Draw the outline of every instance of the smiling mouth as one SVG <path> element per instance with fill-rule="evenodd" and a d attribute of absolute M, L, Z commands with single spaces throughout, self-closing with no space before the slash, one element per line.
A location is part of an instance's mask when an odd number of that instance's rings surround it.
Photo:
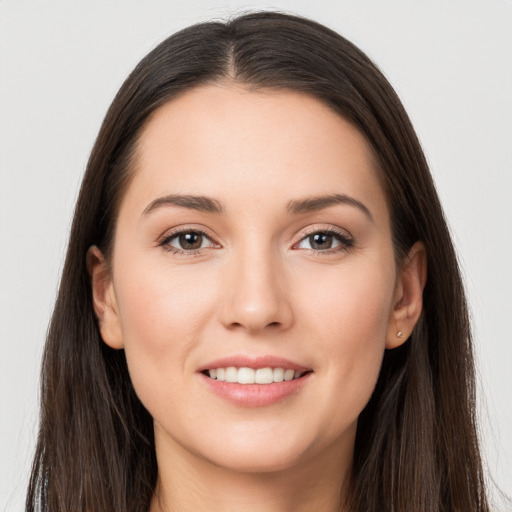
<path fill-rule="evenodd" d="M 269 384 L 300 379 L 311 371 L 306 370 L 300 370 L 286 369 L 279 367 L 268 367 L 255 369 L 247 367 L 237 367 L 232 366 L 209 369 L 200 372 L 214 380 L 231 383 L 246 384 Z"/>

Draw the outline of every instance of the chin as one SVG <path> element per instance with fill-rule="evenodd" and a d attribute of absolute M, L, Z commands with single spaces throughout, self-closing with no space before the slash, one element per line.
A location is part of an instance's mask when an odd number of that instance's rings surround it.
<path fill-rule="evenodd" d="M 296 454 L 280 453 L 269 453 L 263 454 L 258 450 L 246 450 L 242 453 L 233 453 L 231 450 L 229 456 L 225 455 L 221 458 L 210 459 L 213 464 L 224 469 L 234 471 L 241 473 L 251 473 L 256 474 L 273 473 L 286 470 L 294 467 L 300 464 L 302 458 Z"/>
<path fill-rule="evenodd" d="M 231 436 L 227 439 L 222 440 L 218 438 L 216 444 L 211 443 L 205 449 L 201 455 L 215 466 L 243 473 L 270 473 L 285 470 L 297 466 L 312 455 L 311 443 L 304 439 L 295 439 L 291 436 L 286 436 L 282 433 L 271 432 L 264 436 L 258 436 L 257 434 L 241 436 Z"/>

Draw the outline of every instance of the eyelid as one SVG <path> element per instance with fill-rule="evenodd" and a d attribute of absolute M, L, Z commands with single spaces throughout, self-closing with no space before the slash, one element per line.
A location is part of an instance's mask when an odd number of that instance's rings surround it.
<path fill-rule="evenodd" d="M 166 230 L 157 240 L 157 245 L 162 247 L 167 250 L 176 254 L 189 256 L 200 255 L 204 249 L 219 248 L 223 246 L 217 242 L 215 237 L 205 228 L 193 225 L 188 226 L 184 225 Z M 332 235 L 341 243 L 338 247 L 323 250 L 313 249 L 299 249 L 308 251 L 315 254 L 330 254 L 349 250 L 354 244 L 354 239 L 350 232 L 337 226 L 329 225 L 315 225 L 304 228 L 300 233 L 298 240 L 293 244 L 292 249 L 299 250 L 297 245 L 310 236 L 317 233 L 322 233 Z M 197 249 L 185 250 L 168 245 L 169 241 L 184 233 L 196 233 L 201 235 L 208 239 L 212 245 L 209 247 L 205 247 Z"/>
<path fill-rule="evenodd" d="M 308 226 L 302 230 L 299 236 L 301 240 L 306 237 L 312 234 L 321 232 L 324 233 L 331 233 L 338 234 L 343 237 L 349 239 L 353 239 L 352 234 L 347 230 L 343 228 L 336 226 L 328 224 L 317 224 Z"/>
<path fill-rule="evenodd" d="M 199 255 L 204 249 L 215 248 L 220 248 L 221 246 L 209 232 L 203 228 L 192 225 L 193 226 L 181 226 L 167 230 L 157 239 L 157 245 L 175 254 L 189 256 Z M 168 245 L 170 241 L 184 233 L 194 233 L 199 234 L 208 239 L 212 243 L 211 247 L 188 250 L 178 248 Z"/>
<path fill-rule="evenodd" d="M 292 249 L 299 250 L 305 250 L 315 254 L 321 254 L 325 255 L 348 250 L 355 244 L 354 238 L 351 233 L 344 229 L 337 226 L 329 225 L 313 225 L 315 226 L 310 226 L 301 231 L 299 239 L 293 244 Z M 318 233 L 330 234 L 334 236 L 341 242 L 340 246 L 334 248 L 322 250 L 308 249 L 302 249 L 296 248 L 300 243 L 310 236 Z"/>

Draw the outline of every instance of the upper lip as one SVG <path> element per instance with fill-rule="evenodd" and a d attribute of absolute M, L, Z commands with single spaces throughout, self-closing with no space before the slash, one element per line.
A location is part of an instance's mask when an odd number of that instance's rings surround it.
<path fill-rule="evenodd" d="M 308 371 L 310 368 L 287 359 L 280 357 L 269 355 L 254 357 L 243 355 L 236 355 L 217 359 L 206 364 L 200 367 L 198 370 L 200 372 L 211 369 L 231 367 L 238 367 L 236 368 L 246 367 L 254 369 L 267 368 L 277 368 L 290 369 L 302 371 Z"/>

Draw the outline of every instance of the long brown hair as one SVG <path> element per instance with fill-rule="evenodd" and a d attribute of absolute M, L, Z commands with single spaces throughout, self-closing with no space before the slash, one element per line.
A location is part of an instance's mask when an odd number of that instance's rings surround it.
<path fill-rule="evenodd" d="M 131 163 L 141 129 L 153 111 L 180 93 L 200 84 L 231 80 L 254 89 L 279 88 L 303 92 L 322 101 L 354 125 L 365 136 L 374 150 L 391 214 L 393 241 L 398 265 L 414 242 L 421 240 L 427 249 L 429 268 L 422 315 L 408 342 L 398 349 L 386 351 L 376 389 L 358 421 L 353 470 L 352 510 L 370 512 L 488 511 L 475 422 L 475 386 L 471 338 L 466 301 L 457 260 L 434 185 L 423 152 L 403 106 L 389 83 L 365 54 L 340 35 L 311 20 L 279 13 L 262 12 L 239 16 L 227 22 L 200 23 L 181 31 L 161 43 L 138 64 L 121 88 L 108 111 L 91 154 L 76 207 L 64 270 L 43 357 L 40 430 L 26 505 L 27 511 L 107 511 L 147 512 L 155 488 L 157 473 L 152 418 L 137 398 L 131 383 L 123 351 L 114 351 L 102 342 L 92 305 L 91 289 L 85 259 L 88 248 L 96 243 L 106 256 L 110 254 L 119 203 L 132 175 Z"/>

